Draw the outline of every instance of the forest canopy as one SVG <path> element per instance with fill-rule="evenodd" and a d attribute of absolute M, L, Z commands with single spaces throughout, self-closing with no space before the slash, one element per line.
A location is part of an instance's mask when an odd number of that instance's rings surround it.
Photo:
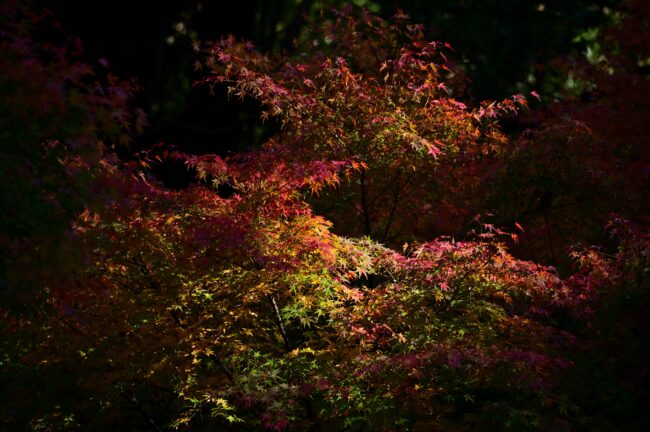
<path fill-rule="evenodd" d="M 649 430 L 649 220 L 650 8 L 645 1 L 507 2 L 442 2 L 434 7 L 415 1 L 321 2 L 317 1 L 245 2 L 231 13 L 197 1 L 156 9 L 150 22 L 141 16 L 150 9 L 123 1 L 95 5 L 127 24 L 123 39 L 94 34 L 84 10 L 18 0 L 0 5 L 0 249 L 0 425 L 7 430 L 189 430 L 512 431 Z M 72 37 L 65 24 L 81 33 Z"/>

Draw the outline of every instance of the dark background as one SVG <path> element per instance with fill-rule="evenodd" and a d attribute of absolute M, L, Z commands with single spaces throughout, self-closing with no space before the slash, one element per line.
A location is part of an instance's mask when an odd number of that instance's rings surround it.
<path fill-rule="evenodd" d="M 58 17 L 66 34 L 81 38 L 85 48 L 85 60 L 96 65 L 100 58 L 108 60 L 111 71 L 123 78 L 137 77 L 142 89 L 133 102 L 148 114 L 149 126 L 135 145 L 143 148 L 164 140 L 167 145 L 176 145 L 186 151 L 195 153 L 216 152 L 222 154 L 258 146 L 271 131 L 262 128 L 258 119 L 259 110 L 255 103 L 228 100 L 223 89 L 211 97 L 205 88 L 192 88 L 192 83 L 202 76 L 192 66 L 198 58 L 192 46 L 193 40 L 210 41 L 229 34 L 252 41 L 261 51 L 282 50 L 290 52 L 295 38 L 299 37 L 306 20 L 318 18 L 330 8 L 343 6 L 343 1 L 283 0 L 239 0 L 234 2 L 198 0 L 167 2 L 112 0 L 81 1 L 77 0 L 42 0 L 42 4 Z M 548 1 L 510 0 L 445 0 L 431 1 L 409 0 L 354 1 L 387 19 L 400 9 L 425 26 L 430 39 L 450 42 L 455 49 L 455 62 L 462 64 L 471 82 L 472 95 L 475 100 L 498 99 L 534 89 L 541 93 L 546 101 L 553 101 L 562 84 L 560 76 L 550 65 L 551 60 L 584 50 L 584 44 L 574 39 L 580 32 L 604 24 L 611 9 L 619 3 L 615 0 L 552 0 Z"/>

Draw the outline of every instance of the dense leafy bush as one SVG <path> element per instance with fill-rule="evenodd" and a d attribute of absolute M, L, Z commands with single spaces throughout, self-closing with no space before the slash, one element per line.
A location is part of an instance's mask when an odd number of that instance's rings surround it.
<path fill-rule="evenodd" d="M 1 416 L 4 428 L 39 430 L 590 430 L 600 425 L 643 429 L 647 390 L 640 384 L 648 374 L 644 318 L 648 309 L 648 230 L 640 213 L 637 222 L 613 217 L 607 249 L 576 248 L 572 257 L 577 269 L 565 278 L 553 268 L 511 256 L 506 243 L 518 242 L 518 235 L 484 222 L 475 214 L 514 208 L 510 225 L 522 233 L 519 218 L 535 213 L 542 199 L 540 187 L 563 192 L 558 206 L 609 181 L 590 145 L 603 134 L 573 121 L 551 121 L 513 142 L 500 131 L 499 118 L 528 107 L 524 96 L 471 106 L 456 99 L 464 78 L 446 59 L 447 46 L 425 40 L 421 28 L 400 14 L 390 23 L 364 12 L 338 11 L 293 58 L 257 53 L 251 45 L 228 38 L 205 47 L 206 86 L 227 86 L 234 96 L 257 98 L 263 105 L 262 119 L 278 119 L 283 129 L 261 149 L 227 157 L 188 154 L 162 146 L 121 158 L 114 154 L 140 116 L 127 105 L 131 87 L 80 62 L 59 45 L 38 43 L 29 30 L 32 14 L 9 7 L 3 24 L 0 86 L 7 89 L 1 120 L 8 127 L 2 143 L 5 212 L 0 241 L 5 250 L 1 278 L 5 298 L 39 300 L 28 309 L 0 308 L 2 384 Z M 197 179 L 189 187 L 170 191 L 155 178 L 150 168 L 164 158 L 184 163 Z M 526 234 L 532 245 L 551 237 L 547 207 L 539 224 L 532 219 Z M 566 221 L 578 231 L 590 220 L 583 208 Z M 506 198 L 517 186 L 529 192 L 516 194 L 528 207 Z M 502 179 L 509 175 L 517 181 L 514 188 Z"/>

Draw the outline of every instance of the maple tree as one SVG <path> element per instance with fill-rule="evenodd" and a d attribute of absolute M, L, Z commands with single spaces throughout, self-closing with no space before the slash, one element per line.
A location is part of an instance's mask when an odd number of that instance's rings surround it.
<path fill-rule="evenodd" d="M 2 82 L 9 109 L 1 117 L 10 127 L 1 154 L 19 172 L 38 166 L 2 193 L 3 200 L 17 202 L 26 189 L 34 212 L 19 208 L 5 216 L 0 242 L 11 252 L 3 257 L 3 285 L 39 300 L 27 314 L 2 306 L 1 417 L 5 428 L 41 430 L 570 430 L 599 424 L 580 392 L 568 384 L 593 376 L 590 367 L 611 366 L 611 358 L 588 358 L 605 343 L 627 341 L 626 353 L 636 354 L 628 334 L 602 333 L 634 298 L 636 317 L 647 311 L 649 232 L 645 224 L 615 217 L 609 225 L 611 254 L 595 248 L 576 248 L 572 255 L 578 270 L 563 279 L 554 268 L 513 257 L 505 244 L 517 237 L 475 217 L 497 193 L 482 195 L 486 180 L 497 178 L 525 154 L 533 162 L 520 164 L 534 182 L 546 174 L 532 168 L 562 144 L 541 149 L 526 141 L 530 134 L 513 143 L 500 131 L 498 118 L 526 107 L 524 96 L 469 106 L 460 101 L 464 79 L 444 54 L 451 48 L 425 40 L 421 28 L 399 13 L 390 23 L 365 12 L 341 11 L 306 36 L 299 60 L 256 52 L 251 45 L 229 37 L 205 48 L 203 85 L 228 86 L 234 96 L 258 98 L 263 107 L 262 119 L 278 118 L 283 129 L 260 149 L 227 157 L 189 154 L 162 145 L 118 158 L 116 153 L 142 115 L 129 107 L 130 84 L 97 72 L 60 46 L 35 42 L 27 9 L 9 7 L 2 42 Z M 186 188 L 166 189 L 151 169 L 165 159 L 183 163 L 197 179 Z M 594 132 L 582 127 L 570 151 L 588 153 Z M 533 133 L 538 136 L 566 138 L 558 120 Z M 44 262 L 57 244 L 66 264 Z M 584 159 L 587 172 L 600 166 L 598 155 Z M 466 231 L 473 218 L 478 226 L 461 241 L 451 236 Z M 41 230 L 56 204 L 57 224 Z M 577 163 L 568 175 L 583 176 Z M 589 176 L 576 187 L 592 188 Z M 44 111 L 43 101 L 61 104 Z M 641 330 L 636 322 L 623 327 Z"/>
<path fill-rule="evenodd" d="M 563 92 L 556 101 L 541 109 L 524 114 L 522 120 L 529 128 L 510 143 L 503 162 L 503 172 L 493 177 L 496 187 L 484 188 L 483 195 L 492 197 L 488 206 L 497 216 L 495 223 L 507 226 L 516 220 L 527 228 L 520 254 L 566 266 L 565 252 L 573 243 L 596 244 L 605 242 L 602 228 L 614 214 L 641 222 L 647 219 L 648 174 L 649 158 L 646 142 L 647 126 L 644 121 L 647 111 L 648 79 L 641 65 L 648 54 L 647 41 L 637 30 L 648 23 L 648 7 L 642 2 L 626 2 L 621 12 L 611 12 L 613 21 L 610 25 L 591 30 L 581 37 L 588 39 L 587 55 L 559 59 L 554 63 L 562 71 L 567 83 Z"/>
<path fill-rule="evenodd" d="M 518 95 L 498 103 L 487 101 L 473 110 L 452 96 L 454 84 L 462 85 L 461 71 L 453 69 L 445 54 L 451 47 L 447 44 L 425 41 L 422 26 L 409 23 L 405 15 L 399 16 L 390 24 L 368 13 L 353 15 L 342 11 L 336 20 L 314 30 L 299 49 L 303 54 L 296 60 L 257 53 L 250 44 L 227 38 L 207 48 L 208 56 L 203 66 L 212 71 L 202 83 L 212 86 L 227 83 L 233 96 L 257 98 L 264 107 L 262 119 L 279 118 L 283 131 L 265 145 L 281 161 L 335 161 L 346 165 L 345 181 L 339 180 L 334 191 L 324 191 L 322 198 L 315 200 L 316 209 L 333 221 L 338 231 L 350 235 L 368 235 L 380 241 L 395 244 L 418 235 L 422 238 L 431 238 L 438 234 L 461 231 L 476 214 L 468 214 L 466 202 L 481 180 L 481 161 L 498 154 L 506 140 L 495 124 L 500 113 L 511 113 L 526 105 L 525 97 Z"/>

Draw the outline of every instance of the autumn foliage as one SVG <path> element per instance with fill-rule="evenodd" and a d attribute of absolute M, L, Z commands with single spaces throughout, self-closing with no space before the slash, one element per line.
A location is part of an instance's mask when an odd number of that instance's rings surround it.
<path fill-rule="evenodd" d="M 470 102 L 463 71 L 449 59 L 455 54 L 449 44 L 427 41 L 422 28 L 400 13 L 388 22 L 364 11 L 342 10 L 306 31 L 293 56 L 260 53 L 250 44 L 231 37 L 200 47 L 201 89 L 227 88 L 233 98 L 253 98 L 262 105 L 261 121 L 276 121 L 281 128 L 262 148 L 224 157 L 213 154 L 192 154 L 162 144 L 144 152 L 127 150 L 143 123 L 143 115 L 129 104 L 133 84 L 120 81 L 99 65 L 95 67 L 79 61 L 72 45 L 40 42 L 33 31 L 50 18 L 7 5 L 0 35 L 2 166 L 1 290 L 0 326 L 2 330 L 0 420 L 8 430 L 545 430 L 644 429 L 648 396 L 647 333 L 649 249 L 646 202 L 630 174 L 647 176 L 647 151 L 642 140 L 619 143 L 620 125 L 602 121 L 601 107 L 618 106 L 628 94 L 616 91 L 584 106 L 574 100 L 529 113 L 528 96 L 516 95 L 502 101 Z M 155 176 L 152 167 L 164 160 L 180 161 L 197 177 L 187 188 L 169 189 Z M 501 131 L 500 120 L 522 113 L 538 120 L 537 127 L 512 138 Z M 594 77 L 618 85 L 618 69 Z M 637 117 L 628 135 L 648 129 Z M 602 190 L 618 190 L 616 199 L 602 199 Z M 566 263 L 560 275 L 551 262 Z M 600 240 L 603 247 L 584 246 Z"/>
<path fill-rule="evenodd" d="M 342 164 L 338 178 L 326 181 L 325 185 L 338 185 L 320 193 L 322 181 L 307 185 L 320 196 L 312 200 L 319 211 L 327 215 L 342 232 L 349 235 L 366 235 L 391 244 L 414 238 L 430 238 L 438 234 L 463 229 L 471 217 L 462 199 L 468 197 L 480 181 L 480 161 L 500 153 L 506 140 L 497 127 L 496 120 L 501 113 L 513 113 L 527 104 L 526 99 L 520 95 L 498 103 L 487 101 L 472 109 L 453 97 L 453 86 L 461 72 L 447 62 L 450 45 L 425 40 L 422 27 L 408 22 L 407 17 L 400 15 L 391 24 L 365 12 L 353 18 L 342 11 L 336 20 L 323 26 L 300 50 L 303 54 L 295 60 L 257 53 L 251 45 L 228 38 L 208 47 L 204 66 L 211 71 L 203 83 L 212 86 L 226 83 L 234 97 L 254 97 L 263 105 L 262 119 L 277 118 L 282 124 L 281 133 L 266 144 L 265 151 L 283 163 L 305 164 L 326 161 Z"/>

